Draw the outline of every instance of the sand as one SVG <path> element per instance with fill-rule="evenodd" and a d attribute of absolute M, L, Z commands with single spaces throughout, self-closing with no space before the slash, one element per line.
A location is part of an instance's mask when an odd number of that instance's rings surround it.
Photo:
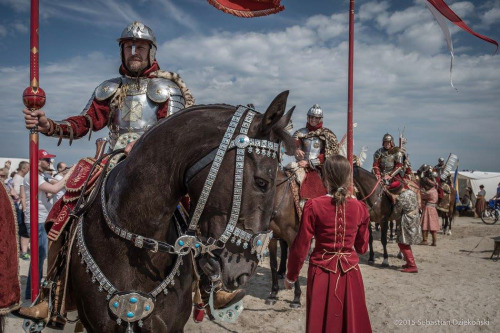
<path fill-rule="evenodd" d="M 367 264 L 368 254 L 361 256 L 360 266 L 365 285 L 366 301 L 372 326 L 374 332 L 500 332 L 500 261 L 490 260 L 494 245 L 494 238 L 500 236 L 500 224 L 489 226 L 482 223 L 480 219 L 461 217 L 455 219 L 451 236 L 439 234 L 437 247 L 425 246 L 412 246 L 419 270 L 419 274 L 407 274 L 399 272 L 399 268 L 404 262 L 396 257 L 398 250 L 397 243 L 388 243 L 390 267 L 381 267 L 382 257 L 382 246 L 378 240 L 374 242 L 375 258 L 375 265 L 371 266 Z M 268 257 L 266 258 L 250 281 L 244 301 L 245 310 L 235 324 L 212 322 L 206 319 L 200 325 L 189 320 L 185 328 L 185 332 L 305 332 L 305 300 L 307 263 L 302 270 L 300 280 L 302 287 L 302 309 L 292 309 L 289 305 L 293 297 L 293 291 L 279 291 L 279 301 L 273 306 L 265 305 L 265 299 L 270 292 L 271 282 Z M 22 332 L 22 320 L 9 315 L 6 325 L 6 332 Z M 26 262 L 21 263 L 22 282 L 25 283 L 28 266 Z M 64 332 L 73 332 L 73 326 L 68 324 Z M 380 236 L 378 232 L 373 235 L 377 240 Z M 43 332 L 62 332 L 47 329 Z M 283 280 L 279 286 L 283 288 Z"/>

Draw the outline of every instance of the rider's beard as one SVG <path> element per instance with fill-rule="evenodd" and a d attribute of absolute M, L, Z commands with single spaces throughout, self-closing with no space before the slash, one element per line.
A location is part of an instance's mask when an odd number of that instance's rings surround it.
<path fill-rule="evenodd" d="M 137 74 L 143 71 L 147 66 L 147 61 L 143 60 L 139 57 L 135 56 L 133 56 L 128 59 L 127 60 L 127 69 L 131 72 Z"/>

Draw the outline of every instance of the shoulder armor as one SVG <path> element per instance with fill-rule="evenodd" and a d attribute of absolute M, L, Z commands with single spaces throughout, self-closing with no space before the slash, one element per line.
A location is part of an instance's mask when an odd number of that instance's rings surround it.
<path fill-rule="evenodd" d="M 153 102 L 158 103 L 163 103 L 167 101 L 170 97 L 172 95 L 176 94 L 180 94 L 180 90 L 177 85 L 173 82 L 167 79 L 161 78 L 153 78 L 149 80 L 147 91 L 147 95 Z"/>
<path fill-rule="evenodd" d="M 99 101 L 103 101 L 111 97 L 115 94 L 119 87 L 121 83 L 121 78 L 116 78 L 105 81 L 98 86 L 95 91 L 95 98 Z"/>
<path fill-rule="evenodd" d="M 306 129 L 308 128 L 302 128 L 298 130 L 293 134 L 293 138 L 296 139 L 300 138 L 309 133 L 310 132 Z"/>
<path fill-rule="evenodd" d="M 383 154 L 383 148 L 378 148 L 380 149 L 376 150 L 373 156 L 374 160 L 378 160 Z"/>

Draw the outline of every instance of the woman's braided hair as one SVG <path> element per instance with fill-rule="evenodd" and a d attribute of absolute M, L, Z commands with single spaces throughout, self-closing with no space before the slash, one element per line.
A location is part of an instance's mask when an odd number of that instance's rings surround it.
<path fill-rule="evenodd" d="M 340 155 L 332 155 L 326 159 L 323 168 L 323 180 L 329 194 L 332 195 L 332 204 L 343 204 L 349 194 L 348 189 L 350 183 L 351 173 L 351 168 L 348 160 L 344 157 Z"/>

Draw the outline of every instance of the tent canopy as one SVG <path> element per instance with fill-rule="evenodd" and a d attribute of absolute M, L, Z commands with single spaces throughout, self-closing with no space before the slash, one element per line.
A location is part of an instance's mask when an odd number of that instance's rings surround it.
<path fill-rule="evenodd" d="M 474 199 L 479 191 L 479 185 L 484 185 L 486 193 L 485 199 L 488 200 L 496 194 L 496 190 L 500 181 L 500 173 L 495 172 L 473 171 L 458 171 L 458 180 L 459 186 L 458 190 L 461 197 L 464 192 L 466 187 L 468 186 L 472 188 Z"/>

